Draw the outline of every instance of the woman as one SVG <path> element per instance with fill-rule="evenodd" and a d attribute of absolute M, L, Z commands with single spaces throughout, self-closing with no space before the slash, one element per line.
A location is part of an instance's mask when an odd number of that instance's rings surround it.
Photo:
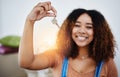
<path fill-rule="evenodd" d="M 20 66 L 23 68 L 35 70 L 39 70 L 51 67 L 53 72 L 54 77 L 99 77 L 97 76 L 104 77 L 118 77 L 116 65 L 113 59 L 114 59 L 114 48 L 115 44 L 113 35 L 110 29 L 108 24 L 103 15 L 99 12 L 95 10 L 76 9 L 71 12 L 65 20 L 62 25 L 59 31 L 56 43 L 57 43 L 57 48 L 55 49 L 48 50 L 45 52 L 40 54 L 34 55 L 33 52 L 33 29 L 35 21 L 40 20 L 46 16 L 51 17 L 55 17 L 57 12 L 56 12 L 55 8 L 50 4 L 52 3 L 48 1 L 48 2 L 39 3 L 36 5 L 28 16 L 26 20 L 24 30 L 19 49 L 19 58 Z"/>

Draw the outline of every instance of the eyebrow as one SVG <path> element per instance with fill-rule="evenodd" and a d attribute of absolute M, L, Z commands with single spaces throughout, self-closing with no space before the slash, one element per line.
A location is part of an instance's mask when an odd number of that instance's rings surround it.
<path fill-rule="evenodd" d="M 85 24 L 92 25 L 94 24 L 92 23 L 86 22 L 88 23 Z M 76 21 L 75 23 L 82 23 L 80 21 Z"/>

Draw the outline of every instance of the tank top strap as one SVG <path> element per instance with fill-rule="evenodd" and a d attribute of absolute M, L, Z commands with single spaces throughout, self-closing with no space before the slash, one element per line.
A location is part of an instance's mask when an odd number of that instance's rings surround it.
<path fill-rule="evenodd" d="M 68 58 L 65 58 L 63 62 L 62 68 L 62 72 L 61 77 L 67 77 L 68 65 Z"/>
<path fill-rule="evenodd" d="M 95 75 L 94 77 L 100 77 L 101 70 L 104 63 L 102 60 L 97 66 L 96 68 Z"/>
<path fill-rule="evenodd" d="M 67 77 L 68 67 L 68 58 L 65 58 L 63 61 L 62 68 L 61 77 Z M 104 63 L 104 61 L 101 61 L 97 66 L 96 68 L 95 75 L 94 77 L 100 77 L 101 70 Z"/>

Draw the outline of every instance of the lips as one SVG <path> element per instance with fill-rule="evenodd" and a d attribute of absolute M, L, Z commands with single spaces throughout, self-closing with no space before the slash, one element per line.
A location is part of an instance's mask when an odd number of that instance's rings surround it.
<path fill-rule="evenodd" d="M 88 38 L 85 36 L 76 36 L 76 38 L 80 41 L 84 41 Z"/>

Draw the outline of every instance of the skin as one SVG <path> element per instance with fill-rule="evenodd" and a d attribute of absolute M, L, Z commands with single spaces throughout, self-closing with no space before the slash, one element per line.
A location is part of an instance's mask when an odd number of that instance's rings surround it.
<path fill-rule="evenodd" d="M 19 50 L 19 64 L 22 68 L 33 69 L 43 69 L 49 67 L 49 65 L 48 67 L 49 63 L 46 57 L 42 56 L 42 54 L 36 55 L 34 55 L 33 50 L 33 29 L 35 21 L 36 21 L 40 20 L 45 17 L 55 17 L 57 13 L 55 9 L 51 4 L 51 2 L 47 1 L 49 2 L 38 3 L 33 9 L 27 17 L 26 20 L 24 28 L 23 35 L 21 39 Z M 51 11 L 53 12 L 48 12 Z"/>
<path fill-rule="evenodd" d="M 93 30 L 92 21 L 90 17 L 90 15 L 89 17 L 86 13 L 82 15 L 78 18 L 72 31 L 72 37 L 75 42 L 78 46 L 78 47 L 82 48 L 80 47 L 87 47 L 89 44 L 93 39 Z"/>
<path fill-rule="evenodd" d="M 79 17 L 76 22 L 74 27 L 73 28 L 72 33 L 72 37 L 74 41 L 78 46 L 79 50 L 79 56 L 75 59 L 70 59 L 70 63 L 73 69 L 75 69 L 77 72 L 82 73 L 84 72 L 85 73 L 95 70 L 95 66 L 96 66 L 94 61 L 90 58 L 88 58 L 84 60 L 81 59 L 81 55 L 82 56 L 88 55 L 88 48 L 90 43 L 93 39 L 93 35 L 94 35 L 92 22 L 91 17 L 87 14 L 85 13 L 80 16 Z"/>
<path fill-rule="evenodd" d="M 94 35 L 93 28 L 92 21 L 90 17 L 91 16 L 89 16 L 85 13 L 86 14 L 82 14 L 77 20 L 74 27 L 73 28 L 72 33 L 72 37 L 74 41 L 78 46 L 79 50 L 79 54 L 82 55 L 88 55 L 88 48 L 90 43 L 93 39 L 93 33 Z"/>
<path fill-rule="evenodd" d="M 41 20 L 42 18 L 47 17 L 55 17 L 57 13 L 55 9 L 51 4 L 51 2 L 47 1 L 49 2 L 38 3 L 33 9 L 27 17 L 26 20 L 24 28 L 23 36 L 22 36 L 19 49 L 19 65 L 23 68 L 38 70 L 39 70 L 50 67 L 48 58 L 42 54 L 40 54 L 34 55 L 33 50 L 33 29 L 35 21 Z M 70 58 L 69 61 L 71 63 L 69 63 L 72 67 L 74 69 L 78 72 L 86 73 L 91 71 L 95 70 L 95 66 L 96 66 L 94 61 L 89 57 L 87 59 L 83 60 L 81 60 L 80 56 L 88 55 L 88 47 L 89 43 L 93 40 L 93 31 L 91 18 L 86 14 L 82 14 L 84 15 L 81 15 L 78 19 L 76 23 L 76 26 L 73 28 L 72 33 L 72 37 L 76 44 L 78 45 L 79 49 L 80 53 L 79 51 L 79 55 L 78 57 L 74 59 Z M 54 65 L 54 61 L 55 60 L 51 61 L 53 64 L 50 65 Z M 83 36 L 79 38 L 76 38 L 80 36 Z M 50 12 L 51 11 L 53 12 Z M 83 40 L 80 40 L 81 39 Z M 54 66 L 53 67 L 54 69 Z"/>

